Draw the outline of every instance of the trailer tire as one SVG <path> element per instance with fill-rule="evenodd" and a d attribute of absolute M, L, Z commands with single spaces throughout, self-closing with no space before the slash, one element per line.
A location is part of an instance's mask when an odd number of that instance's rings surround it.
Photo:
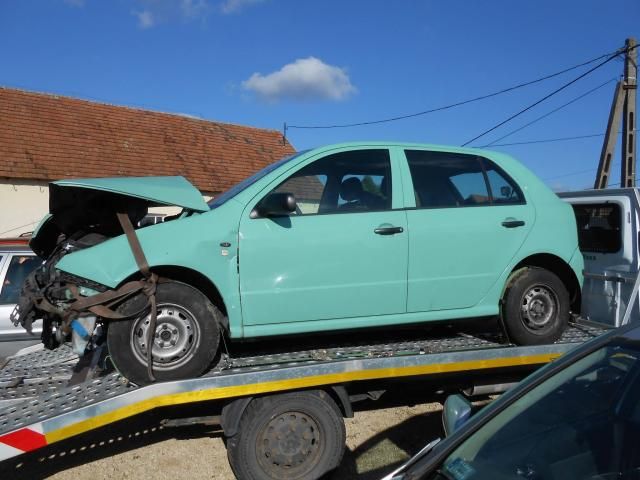
<path fill-rule="evenodd" d="M 317 479 L 337 467 L 340 463 L 344 452 L 346 436 L 344 422 L 338 407 L 330 395 L 322 390 L 295 392 L 254 398 L 243 413 L 237 433 L 227 439 L 227 449 L 229 462 L 236 477 L 241 480 L 278 480 Z"/>
<path fill-rule="evenodd" d="M 156 338 L 153 348 L 153 375 L 157 381 L 166 381 L 193 378 L 205 372 L 211 364 L 217 352 L 220 338 L 219 322 L 223 315 L 203 293 L 187 284 L 175 281 L 168 281 L 157 284 L 156 297 L 157 307 Z M 145 327 L 149 324 L 149 313 L 148 308 L 143 315 L 131 319 L 111 321 L 108 326 L 107 339 L 109 354 L 116 368 L 130 381 L 139 385 L 150 384 L 150 379 L 147 372 L 146 349 L 147 331 Z M 119 310 L 125 313 L 138 311 L 143 308 L 146 301 L 145 295 L 138 295 L 121 306 Z"/>
<path fill-rule="evenodd" d="M 552 272 L 543 268 L 531 267 L 515 273 L 509 282 L 503 296 L 501 313 L 504 325 L 510 340 L 519 345 L 536 345 L 552 343 L 560 337 L 566 328 L 570 314 L 570 299 L 567 289 L 561 280 Z"/>

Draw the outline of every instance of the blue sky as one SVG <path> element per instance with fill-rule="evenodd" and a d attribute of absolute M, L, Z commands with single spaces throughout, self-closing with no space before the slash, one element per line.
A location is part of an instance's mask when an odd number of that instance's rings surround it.
<path fill-rule="evenodd" d="M 281 129 L 284 122 L 301 125 L 358 122 L 415 112 L 478 96 L 551 73 L 619 48 L 628 36 L 640 37 L 640 0 L 490 0 L 486 1 L 382 0 L 323 1 L 277 0 L 7 0 L 0 3 L 0 85 L 201 117 L 212 120 Z M 348 140 L 396 140 L 459 145 L 585 71 L 586 67 L 536 85 L 459 108 L 387 124 L 332 130 L 289 130 L 288 137 L 297 149 Z M 516 156 L 554 188 L 583 188 L 592 185 L 603 137 L 574 141 L 494 148 Z M 592 134 L 604 131 L 614 86 L 611 82 L 573 104 L 498 143 L 503 143 Z M 623 62 L 615 60 L 473 145 L 485 144 L 621 74 Z M 617 167 L 611 181 L 619 181 Z"/>

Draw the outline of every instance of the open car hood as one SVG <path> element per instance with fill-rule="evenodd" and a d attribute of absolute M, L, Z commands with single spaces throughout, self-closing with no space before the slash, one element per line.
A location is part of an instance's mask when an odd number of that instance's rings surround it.
<path fill-rule="evenodd" d="M 149 207 L 162 206 L 176 206 L 194 212 L 204 212 L 210 210 L 200 192 L 182 176 L 173 177 L 129 177 L 62 180 L 50 183 L 49 196 L 49 215 L 45 217 L 32 236 L 30 246 L 40 257 L 47 258 L 54 249 L 61 233 L 68 236 L 80 231 L 89 232 L 96 232 L 106 236 L 115 236 L 122 233 L 115 216 L 119 212 L 128 213 L 134 225 L 144 217 Z"/>

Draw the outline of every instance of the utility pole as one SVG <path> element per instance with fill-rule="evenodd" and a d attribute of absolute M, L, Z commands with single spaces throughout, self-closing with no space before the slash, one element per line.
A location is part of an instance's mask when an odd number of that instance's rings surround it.
<path fill-rule="evenodd" d="M 625 45 L 627 49 L 625 57 L 624 76 L 624 82 L 625 98 L 623 114 L 622 155 L 621 186 L 626 187 L 635 187 L 636 157 L 636 138 L 635 131 L 636 117 L 637 81 L 637 54 L 636 41 L 634 38 L 626 39 Z"/>
<path fill-rule="evenodd" d="M 594 185 L 594 189 L 603 189 L 607 187 L 610 176 L 611 161 L 615 151 L 621 116 L 623 125 L 622 142 L 621 187 L 635 187 L 636 157 L 636 131 L 637 67 L 637 56 L 636 39 L 628 38 L 625 43 L 625 62 L 623 79 L 617 83 L 610 112 L 605 136 L 599 162 L 598 171 Z"/>

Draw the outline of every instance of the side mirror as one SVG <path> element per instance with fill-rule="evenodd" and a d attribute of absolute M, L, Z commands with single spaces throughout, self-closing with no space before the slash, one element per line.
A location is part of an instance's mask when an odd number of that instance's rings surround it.
<path fill-rule="evenodd" d="M 500 189 L 501 196 L 505 198 L 510 198 L 512 195 L 513 191 L 511 187 L 504 185 L 506 186 L 501 186 Z"/>
<path fill-rule="evenodd" d="M 448 396 L 444 404 L 443 413 L 443 425 L 446 437 L 452 434 L 471 418 L 472 404 L 460 394 L 456 394 Z"/>
<path fill-rule="evenodd" d="M 272 192 L 262 199 L 254 209 L 251 214 L 251 218 L 266 217 L 271 217 L 286 216 L 296 211 L 296 202 L 295 197 L 292 193 L 280 192 Z"/>

